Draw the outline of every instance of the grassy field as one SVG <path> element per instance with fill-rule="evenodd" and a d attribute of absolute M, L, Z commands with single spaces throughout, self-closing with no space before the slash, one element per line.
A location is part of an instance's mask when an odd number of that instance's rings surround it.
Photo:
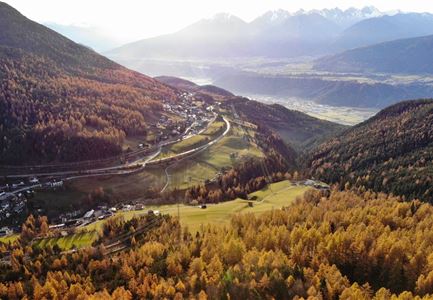
<path fill-rule="evenodd" d="M 71 185 L 76 190 L 88 192 L 98 187 L 102 187 L 106 193 L 119 200 L 132 199 L 142 196 L 147 192 L 149 188 L 158 184 L 158 181 L 162 174 L 156 170 L 150 170 L 148 171 L 144 171 L 139 173 L 128 175 L 117 175 L 103 177 L 87 178 L 77 180 L 72 182 Z"/>
<path fill-rule="evenodd" d="M 220 134 L 225 127 L 225 122 L 223 121 L 215 121 L 201 134 L 203 135 L 214 136 Z"/>
<path fill-rule="evenodd" d="M 41 207 L 46 213 L 48 217 L 56 215 L 66 210 L 74 210 L 79 209 L 79 202 L 87 195 L 87 191 L 69 186 L 64 187 L 66 188 L 59 189 L 55 191 L 37 191 L 33 200 L 31 201 Z"/>
<path fill-rule="evenodd" d="M 253 203 L 253 207 L 248 206 L 248 201 L 241 199 L 237 199 L 217 204 L 209 204 L 205 210 L 198 207 L 181 204 L 182 205 L 171 205 L 149 206 L 142 210 L 136 211 L 119 212 L 116 214 L 122 216 L 126 221 L 136 216 L 147 214 L 149 209 L 158 210 L 163 214 L 168 214 L 177 217 L 179 212 L 180 219 L 182 226 L 186 226 L 192 232 L 199 231 L 201 227 L 210 224 L 228 225 L 233 215 L 240 213 L 249 213 L 259 214 L 274 209 L 278 209 L 290 205 L 298 196 L 302 196 L 310 187 L 292 185 L 291 181 L 284 181 L 272 184 L 259 191 L 250 194 L 249 197 L 256 200 L 249 200 Z M 58 245 L 62 249 L 67 250 L 75 246 L 79 248 L 89 246 L 98 238 L 98 232 L 106 220 L 101 220 L 83 227 L 83 231 L 66 237 L 41 239 L 35 243 L 36 246 L 41 247 Z"/>
<path fill-rule="evenodd" d="M 262 190 L 253 193 L 248 196 L 252 197 L 256 195 L 256 199 L 253 203 L 253 207 L 248 207 L 248 201 L 242 199 L 238 199 L 213 205 L 208 205 L 206 209 L 201 209 L 197 207 L 183 205 L 179 205 L 179 212 L 181 224 L 188 227 L 192 232 L 199 230 L 202 225 L 211 224 L 228 224 L 233 214 L 251 212 L 257 214 L 274 209 L 279 209 L 290 204 L 297 197 L 302 195 L 309 188 L 304 186 L 294 186 L 288 181 L 281 182 L 272 184 Z M 163 206 L 146 208 L 145 213 L 149 209 L 156 209 L 163 213 L 167 213 L 177 217 L 178 209 L 177 205 L 167 205 Z M 137 212 L 130 212 L 124 217 L 131 217 L 131 215 L 144 213 L 137 210 Z"/>
<path fill-rule="evenodd" d="M 78 233 L 64 237 L 40 239 L 33 244 L 37 247 L 43 247 L 50 246 L 52 247 L 56 245 L 63 250 L 67 250 L 73 248 L 74 246 L 78 248 L 89 246 L 97 239 L 98 235 L 95 230 L 90 232 L 84 232 Z"/>
<path fill-rule="evenodd" d="M 217 204 L 208 205 L 206 209 L 182 204 L 180 205 L 171 205 L 151 206 L 147 207 L 143 210 L 137 211 L 119 212 L 118 214 L 123 216 L 126 220 L 138 215 L 146 214 L 149 209 L 158 210 L 164 214 L 169 214 L 173 216 L 177 216 L 179 211 L 180 220 L 182 225 L 187 227 L 193 232 L 199 230 L 202 225 L 211 224 L 228 224 L 231 218 L 235 214 L 249 212 L 259 214 L 274 209 L 279 209 L 288 205 L 299 196 L 301 196 L 310 188 L 305 186 L 295 186 L 289 181 L 284 181 L 272 184 L 259 191 L 249 194 L 250 198 L 256 198 L 253 202 L 253 207 L 249 207 L 248 201 L 241 199 L 237 199 Z M 84 227 L 88 230 L 98 230 L 102 225 L 104 221 L 99 221 Z"/>
<path fill-rule="evenodd" d="M 0 243 L 4 243 L 6 244 L 10 242 L 11 243 L 12 243 L 19 238 L 19 234 L 15 234 L 8 236 L 0 237 Z"/>
<path fill-rule="evenodd" d="M 49 218 L 54 217 L 63 212 L 68 211 L 74 211 L 83 208 L 81 203 L 86 202 L 88 195 L 97 189 L 102 188 L 106 196 L 115 201 L 119 201 L 132 200 L 145 197 L 148 195 L 150 188 L 155 188 L 159 191 L 165 183 L 165 176 L 163 176 L 163 170 L 153 169 L 139 173 L 128 175 L 82 178 L 67 182 L 64 188 L 53 191 L 40 191 L 36 192 L 32 202 L 44 209 L 45 213 Z"/>

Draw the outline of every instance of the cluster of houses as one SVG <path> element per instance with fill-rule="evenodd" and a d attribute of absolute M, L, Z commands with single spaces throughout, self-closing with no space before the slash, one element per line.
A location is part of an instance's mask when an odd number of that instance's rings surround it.
<path fill-rule="evenodd" d="M 14 231 L 10 228 L 5 226 L 5 227 L 0 228 L 0 237 L 7 236 L 13 234 Z"/>
<path fill-rule="evenodd" d="M 14 224 L 16 220 L 19 220 L 18 216 L 27 212 L 27 204 L 29 199 L 33 198 L 35 188 L 43 190 L 49 190 L 56 189 L 63 186 L 63 181 L 55 180 L 48 181 L 44 183 L 41 183 L 38 178 L 34 177 L 24 181 L 22 181 L 0 185 L 0 222 L 10 224 Z M 0 232 L 0 236 L 9 234 L 12 232 L 6 229 L 9 227 L 4 227 Z"/>
<path fill-rule="evenodd" d="M 16 195 L 12 193 L 2 191 L 0 194 L 0 220 L 2 223 L 6 222 L 9 224 L 13 224 L 17 225 L 15 220 L 18 220 L 17 216 L 23 213 L 26 209 L 27 197 L 30 197 L 32 194 L 32 192 L 28 191 L 24 193 L 20 193 Z M 9 227 L 5 226 L 5 227 L 0 228 L 0 237 L 12 234 L 13 230 Z"/>
<path fill-rule="evenodd" d="M 315 189 L 324 190 L 330 190 L 330 186 L 322 182 L 311 179 L 308 179 L 302 182 L 301 183 L 306 186 L 314 187 Z"/>
<path fill-rule="evenodd" d="M 4 191 L 0 192 L 0 221 L 6 220 L 22 213 L 23 213 L 26 208 L 27 199 L 33 196 L 33 191 L 29 190 L 21 193 L 15 194 L 8 192 Z"/>
<path fill-rule="evenodd" d="M 60 215 L 57 221 L 57 224 L 49 226 L 52 229 L 59 229 L 75 227 L 81 227 L 92 223 L 96 221 L 105 219 L 112 216 L 119 211 L 123 211 L 144 210 L 144 204 L 124 204 L 117 207 L 110 207 L 103 205 L 97 207 L 93 209 L 89 210 L 85 212 L 81 211 L 75 211 L 67 213 Z"/>
<path fill-rule="evenodd" d="M 214 115 L 214 106 L 206 106 L 203 101 L 194 99 L 193 94 L 187 93 L 182 93 L 180 101 L 174 103 L 163 99 L 163 109 L 166 114 L 162 115 L 157 123 L 149 125 L 153 133 L 147 141 L 138 144 L 138 149 L 146 149 L 157 143 L 164 142 L 174 138 L 185 136 L 189 134 L 195 134 L 202 130 L 209 120 L 211 120 Z M 175 120 L 169 117 L 171 114 L 181 118 Z"/>
<path fill-rule="evenodd" d="M 213 114 L 214 106 L 205 106 L 203 102 L 197 100 L 193 101 L 191 100 L 192 94 L 184 93 L 181 102 L 173 103 L 165 101 L 163 103 L 163 108 L 165 112 L 179 116 L 185 120 L 182 126 L 177 126 L 180 128 L 171 128 L 172 124 L 170 122 L 167 117 L 163 116 L 159 124 L 161 124 L 164 128 L 168 128 L 178 132 L 176 134 L 180 134 L 181 127 L 185 128 L 194 127 L 201 127 L 208 120 L 212 118 Z"/>

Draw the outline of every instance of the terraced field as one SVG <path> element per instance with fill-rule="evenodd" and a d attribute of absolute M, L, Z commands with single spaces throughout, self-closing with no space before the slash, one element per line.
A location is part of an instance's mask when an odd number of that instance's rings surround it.
<path fill-rule="evenodd" d="M 10 242 L 11 243 L 12 243 L 16 240 L 17 240 L 19 236 L 18 234 L 14 234 L 9 236 L 0 237 L 0 243 L 6 243 L 6 244 Z"/>
<path fill-rule="evenodd" d="M 80 248 L 92 245 L 93 242 L 97 239 L 98 235 L 96 231 L 92 231 L 88 232 L 84 232 L 78 233 L 64 237 L 42 239 L 35 242 L 35 246 L 40 247 L 44 247 L 57 245 L 60 249 L 67 250 L 73 248 L 73 247 Z"/>

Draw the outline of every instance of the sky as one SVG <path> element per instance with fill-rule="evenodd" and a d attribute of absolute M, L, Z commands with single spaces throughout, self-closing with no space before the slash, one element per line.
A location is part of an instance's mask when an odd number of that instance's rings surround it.
<path fill-rule="evenodd" d="M 294 12 L 300 9 L 306 10 L 338 7 L 342 9 L 354 7 L 374 6 L 382 11 L 389 11 L 398 10 L 416 12 L 433 12 L 433 1 L 428 0 L 308 0 L 179 0 L 62 0 L 3 0 L 31 19 L 40 23 L 56 23 L 64 25 L 75 25 L 97 27 L 120 42 L 124 43 L 168 33 L 174 32 L 200 19 L 210 17 L 217 13 L 224 12 L 236 15 L 246 21 L 250 21 L 269 10 L 282 9 Z"/>

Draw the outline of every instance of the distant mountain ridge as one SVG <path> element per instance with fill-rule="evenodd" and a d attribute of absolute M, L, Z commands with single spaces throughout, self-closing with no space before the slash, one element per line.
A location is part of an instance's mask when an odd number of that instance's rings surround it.
<path fill-rule="evenodd" d="M 387 15 L 363 20 L 344 30 L 336 40 L 332 44 L 332 49 L 351 49 L 399 39 L 424 36 L 433 34 L 433 14 L 425 13 L 399 13 L 391 16 Z"/>
<path fill-rule="evenodd" d="M 112 50 L 106 53 L 111 57 L 148 58 L 192 58 L 225 57 L 260 56 L 276 57 L 308 55 L 321 53 L 321 46 L 336 38 L 341 31 L 347 26 L 363 19 L 382 14 L 377 10 L 372 8 L 340 10 L 336 8 L 332 10 L 300 11 L 293 14 L 284 10 L 269 11 L 248 23 L 237 17 L 229 14 L 221 13 L 209 19 L 203 19 L 175 33 L 139 41 Z"/>
<path fill-rule="evenodd" d="M 371 72 L 394 73 L 423 74 L 433 74 L 433 35 L 407 39 L 402 39 L 354 49 L 335 55 L 317 60 L 314 67 L 319 70 L 324 70 L 334 72 L 353 72 L 366 73 Z"/>
<path fill-rule="evenodd" d="M 158 76 L 160 77 L 155 77 L 155 79 L 168 85 L 180 90 L 184 90 L 193 93 L 197 96 L 202 95 L 209 96 L 217 100 L 221 98 L 234 97 L 235 95 L 228 91 L 216 86 L 212 85 L 198 85 L 190 81 L 183 79 L 175 77 L 167 76 Z"/>
<path fill-rule="evenodd" d="M 342 10 L 338 8 L 330 9 L 315 10 L 311 11 L 321 15 L 339 25 L 346 28 L 360 21 L 371 18 L 386 15 L 386 13 L 381 12 L 376 8 L 372 6 L 367 6 L 363 8 L 357 9 L 352 7 L 345 10 Z"/>

